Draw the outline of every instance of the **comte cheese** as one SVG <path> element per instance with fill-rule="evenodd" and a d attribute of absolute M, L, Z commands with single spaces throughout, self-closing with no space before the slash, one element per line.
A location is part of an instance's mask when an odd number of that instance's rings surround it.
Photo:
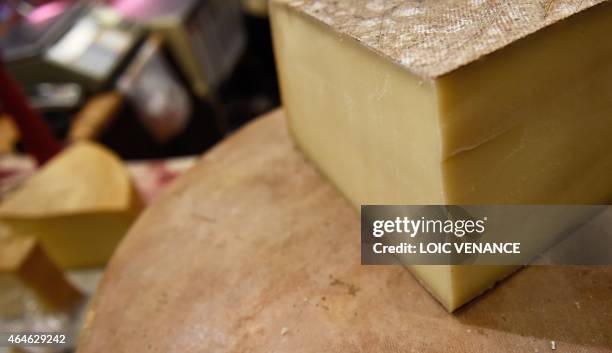
<path fill-rule="evenodd" d="M 274 41 L 284 106 L 292 135 L 300 148 L 357 208 L 361 204 L 539 204 L 605 203 L 612 200 L 612 64 L 612 41 L 607 39 L 612 31 L 612 2 L 567 0 L 551 1 L 391 1 L 274 0 L 271 9 Z M 414 266 L 411 271 L 448 310 L 454 310 L 514 271 L 516 267 Z"/>
<path fill-rule="evenodd" d="M 54 310 L 71 311 L 83 300 L 82 294 L 66 280 L 61 270 L 52 263 L 34 237 L 26 236 L 0 236 L 0 319 L 12 319 L 19 318 L 27 312 L 28 298 L 33 298 L 37 306 L 42 310 Z"/>
<path fill-rule="evenodd" d="M 141 209 L 141 202 L 133 187 L 128 173 L 121 162 L 114 154 L 103 147 L 90 142 L 78 142 L 68 148 L 53 159 L 0 204 L 0 223 L 7 225 L 16 234 L 35 235 L 54 262 L 64 268 L 83 267 L 105 265 L 117 245 Z"/>

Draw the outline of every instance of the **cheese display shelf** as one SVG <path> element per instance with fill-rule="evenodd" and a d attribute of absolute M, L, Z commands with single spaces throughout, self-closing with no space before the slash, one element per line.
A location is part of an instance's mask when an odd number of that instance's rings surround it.
<path fill-rule="evenodd" d="M 113 256 L 88 313 L 78 349 L 78 353 L 119 352 L 374 352 L 547 352 L 554 346 L 560 352 L 612 352 L 612 267 L 527 267 L 451 315 L 426 291 L 408 271 L 399 266 L 361 266 L 360 261 L 359 217 L 357 213 L 332 185 L 322 177 L 297 149 L 289 137 L 282 112 L 278 111 L 257 120 L 222 143 L 203 157 L 196 166 L 178 180 L 143 213 Z"/>

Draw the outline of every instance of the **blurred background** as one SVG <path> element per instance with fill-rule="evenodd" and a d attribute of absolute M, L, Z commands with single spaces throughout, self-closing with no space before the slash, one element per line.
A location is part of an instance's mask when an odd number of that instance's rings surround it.
<path fill-rule="evenodd" d="M 95 140 L 109 147 L 124 159 L 160 158 L 201 153 L 250 119 L 278 105 L 278 93 L 271 44 L 266 1 L 136 0 L 9 0 L 0 2 L 0 51 L 6 71 L 13 77 L 26 95 L 29 106 L 40 114 L 55 139 L 61 143 L 82 139 Z M 5 131 L 1 137 L 4 148 L 20 152 L 28 152 L 18 137 Z M 6 114 L 2 118 L 2 130 L 6 130 L 12 120 Z"/>
<path fill-rule="evenodd" d="M 175 178 L 193 165 L 200 155 L 249 121 L 279 105 L 279 96 L 265 0 L 1 0 L 0 5 L 0 334 L 12 332 L 67 332 L 75 342 L 89 301 L 115 247 L 139 213 Z M 13 347 L 0 342 L 0 352 L 72 352 L 76 345 Z"/>

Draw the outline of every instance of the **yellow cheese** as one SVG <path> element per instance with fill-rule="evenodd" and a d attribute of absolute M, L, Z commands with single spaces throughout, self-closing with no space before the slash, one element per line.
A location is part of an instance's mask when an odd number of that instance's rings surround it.
<path fill-rule="evenodd" d="M 28 310 L 29 298 L 33 299 L 34 305 L 38 306 L 40 310 L 72 310 L 82 299 L 82 294 L 66 280 L 63 274 L 51 261 L 37 242 L 35 237 L 22 236 L 0 238 L 0 318 L 8 319 L 22 317 Z"/>
<path fill-rule="evenodd" d="M 357 208 L 362 204 L 544 204 L 603 203 L 612 201 L 612 65 L 612 42 L 604 39 L 612 30 L 612 2 L 559 0 L 542 9 L 538 2 L 455 2 L 369 1 L 339 2 L 328 0 L 274 1 L 271 6 L 273 33 L 283 101 L 292 135 L 300 148 Z M 424 285 L 451 312 L 514 271 L 517 267 L 465 266 L 418 266 L 410 269 Z"/>
<path fill-rule="evenodd" d="M 80 267 L 104 265 L 140 210 L 141 204 L 127 172 L 119 159 L 111 152 L 102 147 L 90 142 L 77 142 L 53 159 L 16 191 L 8 196 L 0 205 L 0 221 L 10 227 L 14 233 L 36 235 L 53 261 L 62 267 Z"/>

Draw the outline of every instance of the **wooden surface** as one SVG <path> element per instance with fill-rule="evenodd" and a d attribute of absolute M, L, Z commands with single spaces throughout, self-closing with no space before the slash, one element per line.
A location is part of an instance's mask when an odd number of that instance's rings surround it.
<path fill-rule="evenodd" d="M 358 215 L 328 182 L 324 180 L 291 144 L 280 112 L 254 122 L 205 155 L 196 167 L 178 180 L 142 216 L 127 236 L 112 260 L 102 282 L 83 330 L 79 353 L 206 352 L 550 352 L 551 341 L 555 341 L 558 352 L 612 352 L 612 268 L 572 268 L 532 267 L 522 271 L 453 315 L 449 314 L 401 267 L 360 266 Z"/>

